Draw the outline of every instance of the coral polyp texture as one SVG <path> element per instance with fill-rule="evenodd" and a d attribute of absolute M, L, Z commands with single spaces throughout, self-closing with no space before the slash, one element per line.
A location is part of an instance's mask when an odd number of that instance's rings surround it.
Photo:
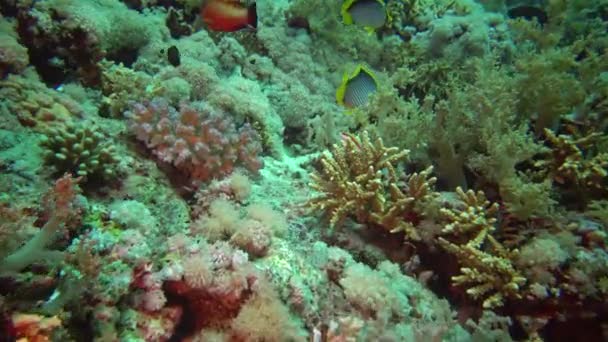
<path fill-rule="evenodd" d="M 0 341 L 192 341 L 277 342 L 432 341 L 608 341 L 608 0 L 8 0 L 0 2 Z"/>
<path fill-rule="evenodd" d="M 188 106 L 182 105 L 178 110 L 162 100 L 158 99 L 145 104 L 134 104 L 132 110 L 126 114 L 130 122 L 130 127 L 138 139 L 144 142 L 160 160 L 171 164 L 194 180 L 205 181 L 230 174 L 236 166 L 241 166 L 255 173 L 263 166 L 260 158 L 261 146 L 257 132 L 246 124 L 238 129 L 235 124 L 230 118 L 211 112 L 210 107 L 200 111 Z"/>
<path fill-rule="evenodd" d="M 109 179 L 114 178 L 118 173 L 116 168 L 119 158 L 113 146 L 106 141 L 106 137 L 102 133 L 95 131 L 95 127 L 90 128 L 79 124 L 69 123 L 62 126 L 49 129 L 43 137 L 40 143 L 41 147 L 45 149 L 44 156 L 45 161 L 56 169 L 58 173 L 72 173 L 78 176 L 90 178 L 98 177 Z"/>

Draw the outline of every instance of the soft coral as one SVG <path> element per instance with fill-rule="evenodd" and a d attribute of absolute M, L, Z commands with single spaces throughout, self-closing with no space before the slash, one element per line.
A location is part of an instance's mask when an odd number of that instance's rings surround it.
<path fill-rule="evenodd" d="M 78 190 L 77 183 L 79 179 L 74 179 L 69 173 L 56 181 L 52 191 L 45 199 L 50 207 L 51 214 L 49 218 L 41 229 L 25 244 L 20 248 L 0 261 L 0 272 L 18 272 L 35 262 L 39 260 L 55 260 L 62 257 L 62 252 L 47 250 L 45 247 L 51 243 L 60 229 L 79 212 L 74 203 Z"/>

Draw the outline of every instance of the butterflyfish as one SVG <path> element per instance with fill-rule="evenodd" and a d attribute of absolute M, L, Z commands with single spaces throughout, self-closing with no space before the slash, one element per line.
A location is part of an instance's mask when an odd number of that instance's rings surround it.
<path fill-rule="evenodd" d="M 336 92 L 336 99 L 338 104 L 350 109 L 367 105 L 369 101 L 370 96 L 377 91 L 378 83 L 373 71 L 364 65 L 358 65 L 353 72 L 344 74 L 342 81 Z"/>
<path fill-rule="evenodd" d="M 384 1 L 380 0 L 345 0 L 342 5 L 341 12 L 343 18 L 343 22 L 348 25 L 354 24 L 362 27 L 371 32 L 385 25 L 388 16 Z"/>

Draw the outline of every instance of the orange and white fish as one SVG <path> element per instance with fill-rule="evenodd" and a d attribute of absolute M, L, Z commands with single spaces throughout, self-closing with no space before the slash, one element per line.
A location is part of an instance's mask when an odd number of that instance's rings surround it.
<path fill-rule="evenodd" d="M 209 29 L 217 31 L 227 32 L 231 32 L 243 29 L 249 27 L 255 28 L 257 25 L 257 11 L 255 3 L 248 7 L 247 7 L 237 0 L 207 0 L 201 8 L 201 16 L 203 21 Z"/>

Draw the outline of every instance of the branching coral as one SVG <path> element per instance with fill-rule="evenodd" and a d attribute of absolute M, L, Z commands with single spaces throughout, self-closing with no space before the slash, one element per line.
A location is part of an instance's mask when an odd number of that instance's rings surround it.
<path fill-rule="evenodd" d="M 461 266 L 461 274 L 451 278 L 455 286 L 467 286 L 466 292 L 474 299 L 483 299 L 483 308 L 491 308 L 503 305 L 505 299 L 516 299 L 521 297 L 520 288 L 527 281 L 513 265 L 512 260 L 517 256 L 518 250 L 509 250 L 504 247 L 489 233 L 493 231 L 498 207 L 496 203 L 490 204 L 481 190 L 476 193 L 471 190 L 465 193 L 461 188 L 457 188 L 458 197 L 465 203 L 465 208 L 460 210 L 446 209 L 441 210 L 449 222 L 442 232 L 452 235 L 451 239 L 464 241 L 456 243 L 451 242 L 443 238 L 439 238 L 438 243 L 449 253 L 455 255 Z"/>
<path fill-rule="evenodd" d="M 258 135 L 248 124 L 238 129 L 229 117 L 219 115 L 208 108 L 203 112 L 184 105 L 178 111 L 161 99 L 156 99 L 150 102 L 134 104 L 132 111 L 125 113 L 130 120 L 130 125 L 139 140 L 145 142 L 146 146 L 151 149 L 158 158 L 165 162 L 171 163 L 194 180 L 205 181 L 230 174 L 235 166 L 241 165 L 253 172 L 257 172 L 261 168 L 262 163 L 258 156 L 261 152 L 261 147 Z"/>
<path fill-rule="evenodd" d="M 597 153 L 590 153 L 593 147 L 599 140 L 604 138 L 601 133 L 592 133 L 584 137 L 576 139 L 572 136 L 568 135 L 557 135 L 548 129 L 545 129 L 545 135 L 551 146 L 551 150 L 546 159 L 540 160 L 535 163 L 535 166 L 541 168 L 541 173 L 545 174 L 556 182 L 566 186 L 571 185 L 580 189 L 593 189 L 600 190 L 605 189 L 606 182 L 608 178 L 608 153 L 603 152 Z"/>
<path fill-rule="evenodd" d="M 83 125 L 69 123 L 64 126 L 49 129 L 46 135 L 42 137 L 40 145 L 46 149 L 44 157 L 46 163 L 54 166 L 57 172 L 62 173 L 67 172 L 71 172 L 79 176 L 90 178 L 98 177 L 108 179 L 116 176 L 116 165 L 119 161 L 119 158 L 111 144 L 104 142 L 106 138 L 103 134 Z"/>
<path fill-rule="evenodd" d="M 417 241 L 421 238 L 414 226 L 412 214 L 415 216 L 420 215 L 425 211 L 424 206 L 430 202 L 436 195 L 433 190 L 433 186 L 436 181 L 436 177 L 431 177 L 432 167 L 429 167 L 421 172 L 412 174 L 408 176 L 406 186 L 403 192 L 396 184 L 390 184 L 390 201 L 387 210 L 371 214 L 372 222 L 390 230 L 391 233 L 404 232 L 406 237 Z"/>
<path fill-rule="evenodd" d="M 455 190 L 458 196 L 465 206 L 463 209 L 452 209 L 442 208 L 441 212 L 449 222 L 444 228 L 442 232 L 448 234 L 454 234 L 461 238 L 466 236 L 468 241 L 465 246 L 472 248 L 479 248 L 489 235 L 494 229 L 494 224 L 498 220 L 494 217 L 498 210 L 498 203 L 491 204 L 486 198 L 483 192 L 479 191 L 476 193 L 470 190 L 465 193 L 460 187 Z"/>
<path fill-rule="evenodd" d="M 323 155 L 320 160 L 323 169 L 322 174 L 316 173 L 312 175 L 312 188 L 322 193 L 322 195 L 314 198 L 307 203 L 313 210 L 317 209 L 329 213 L 331 227 L 336 227 L 348 214 L 354 214 L 358 222 L 365 222 L 369 220 L 370 209 L 378 211 L 383 207 L 385 201 L 383 192 L 384 188 L 383 179 L 390 184 L 395 184 L 398 180 L 395 165 L 406 158 L 410 151 L 406 150 L 400 151 L 396 148 L 386 148 L 381 139 L 377 138 L 373 144 L 365 131 L 361 137 L 349 134 L 345 135 L 341 145 L 334 145 L 332 153 Z"/>
<path fill-rule="evenodd" d="M 322 193 L 308 202 L 310 209 L 322 211 L 329 215 L 331 228 L 340 224 L 348 216 L 352 215 L 357 222 L 378 225 L 391 232 L 404 231 L 407 237 L 414 239 L 420 238 L 406 218 L 422 211 L 418 206 L 433 197 L 432 187 L 436 179 L 430 176 L 432 168 L 410 175 L 407 180 L 407 185 L 404 190 L 400 189 L 396 168 L 400 162 L 407 158 L 409 151 L 392 147 L 387 149 L 379 137 L 373 143 L 366 131 L 359 136 L 345 134 L 341 145 L 334 145 L 332 152 L 326 154 L 321 158 L 322 172 L 313 174 L 311 187 Z"/>
<path fill-rule="evenodd" d="M 485 252 L 471 245 L 457 245 L 439 237 L 439 244 L 450 253 L 456 256 L 461 264 L 461 275 L 451 277 L 454 285 L 468 287 L 466 291 L 473 299 L 483 299 L 483 308 L 492 308 L 504 305 L 505 299 L 517 299 L 521 298 L 520 287 L 526 283 L 526 279 L 514 267 L 511 261 L 518 251 L 516 250 L 511 251 L 506 249 L 492 237 L 488 236 L 487 240 L 492 246 L 494 253 Z"/>

